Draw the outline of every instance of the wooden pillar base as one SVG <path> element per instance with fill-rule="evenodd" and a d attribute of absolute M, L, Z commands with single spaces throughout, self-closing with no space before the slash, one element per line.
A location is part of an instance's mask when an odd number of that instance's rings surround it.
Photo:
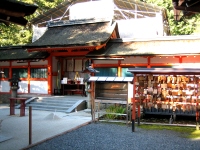
<path fill-rule="evenodd" d="M 135 120 L 132 120 L 132 132 L 135 132 Z"/>
<path fill-rule="evenodd" d="M 138 117 L 137 119 L 138 127 L 140 124 L 140 117 Z"/>

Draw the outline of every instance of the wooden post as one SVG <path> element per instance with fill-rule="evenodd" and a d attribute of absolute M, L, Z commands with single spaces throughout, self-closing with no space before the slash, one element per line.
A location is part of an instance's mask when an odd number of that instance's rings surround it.
<path fill-rule="evenodd" d="M 21 102 L 20 113 L 20 117 L 23 116 L 25 116 L 25 104 L 26 98 L 19 98 L 19 99 Z"/>
<path fill-rule="evenodd" d="M 32 106 L 29 106 L 29 145 L 33 144 L 32 143 Z"/>
<path fill-rule="evenodd" d="M 135 132 L 135 119 L 136 117 L 135 114 L 136 116 L 135 111 L 136 111 L 135 108 L 135 92 L 136 88 L 135 84 L 136 80 L 136 74 L 134 74 L 133 87 L 133 92 L 132 105 L 132 132 Z"/>
<path fill-rule="evenodd" d="M 10 99 L 10 115 L 15 115 L 15 105 L 14 107 L 15 103 L 14 105 L 15 99 L 11 98 Z"/>
<path fill-rule="evenodd" d="M 94 83 L 95 82 L 91 81 L 91 91 L 92 89 L 91 94 L 91 102 L 92 116 L 92 122 L 96 121 L 95 120 L 95 108 L 94 95 Z"/>

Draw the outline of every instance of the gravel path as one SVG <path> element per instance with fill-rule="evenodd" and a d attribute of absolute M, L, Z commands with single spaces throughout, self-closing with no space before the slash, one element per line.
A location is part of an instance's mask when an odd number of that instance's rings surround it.
<path fill-rule="evenodd" d="M 92 123 L 73 131 L 62 135 L 47 141 L 43 143 L 30 148 L 28 150 L 200 150 L 200 140 L 193 140 L 182 137 L 179 133 L 171 131 L 165 130 L 147 130 L 141 129 L 136 127 L 135 132 L 132 133 L 131 126 L 113 124 L 103 123 Z"/>

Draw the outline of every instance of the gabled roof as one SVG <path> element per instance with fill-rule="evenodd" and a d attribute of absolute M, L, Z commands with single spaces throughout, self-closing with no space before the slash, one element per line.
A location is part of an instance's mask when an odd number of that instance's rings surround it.
<path fill-rule="evenodd" d="M 86 56 L 87 57 L 93 58 L 98 57 L 105 57 L 136 56 L 152 56 L 157 55 L 161 56 L 166 55 L 191 55 L 200 54 L 199 45 L 200 41 L 200 37 L 198 36 L 169 36 L 165 36 L 167 37 L 163 37 L 148 39 L 121 39 L 111 40 L 108 42 L 106 47 L 99 50 L 93 51 L 88 53 Z"/>
<path fill-rule="evenodd" d="M 106 43 L 110 38 L 116 26 L 116 25 L 115 21 L 114 23 L 110 21 L 94 22 L 87 22 L 88 20 L 78 20 L 74 21 L 66 21 L 60 25 L 57 21 L 55 25 L 51 24 L 48 29 L 44 34 L 44 35 L 34 42 L 25 46 L 27 48 L 41 48 L 41 47 L 45 48 L 45 47 L 49 48 L 60 47 L 64 47 L 93 46 L 98 46 Z"/>
<path fill-rule="evenodd" d="M 29 4 L 14 0 L 0 0 L 0 22 L 2 22 L 6 24 L 7 26 L 9 23 L 13 23 L 21 25 L 26 25 L 28 21 L 23 17 L 28 16 L 34 13 L 38 7 L 39 6 Z"/>
<path fill-rule="evenodd" d="M 167 16 L 166 9 L 152 4 L 148 4 L 143 2 L 141 2 L 138 0 L 113 0 L 114 4 L 114 20 L 129 19 L 141 18 L 150 17 L 155 17 L 156 15 L 156 13 L 160 13 L 161 12 L 163 16 L 163 21 L 167 22 Z M 88 2 L 92 0 L 89 0 L 66 0 L 66 1 L 57 6 L 56 7 L 49 10 L 43 14 L 38 16 L 31 21 L 32 24 L 38 24 L 42 26 L 46 25 L 46 22 L 53 20 L 57 21 L 60 20 L 69 20 L 69 11 L 68 9 L 70 5 L 83 2 Z M 97 1 L 95 0 L 93 0 L 93 1 Z M 103 7 L 102 10 L 103 12 Z"/>
<path fill-rule="evenodd" d="M 13 46 L 11 47 L 1 47 L 0 50 L 0 61 L 18 60 L 31 60 L 35 61 L 33 60 L 43 59 L 47 58 L 49 55 L 49 53 L 45 52 L 29 52 L 25 49 L 21 47 L 23 46 Z"/>

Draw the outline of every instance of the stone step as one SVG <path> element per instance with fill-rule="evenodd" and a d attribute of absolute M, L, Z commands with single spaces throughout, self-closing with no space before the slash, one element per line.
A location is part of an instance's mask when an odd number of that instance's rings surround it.
<path fill-rule="evenodd" d="M 46 111 L 59 112 L 66 112 L 65 108 L 64 110 L 62 109 L 54 109 L 46 108 L 34 107 L 34 109 L 32 107 L 32 110 L 40 110 Z M 27 107 L 26 109 L 28 109 Z"/>
<path fill-rule="evenodd" d="M 82 110 L 86 108 L 86 100 L 80 100 L 80 97 L 55 97 L 51 96 L 53 97 L 40 97 L 33 99 L 35 100 L 31 100 L 27 103 L 26 104 L 26 108 L 29 108 L 27 107 L 32 106 L 32 109 L 38 110 L 57 111 L 69 113 L 74 111 L 77 110 Z"/>
<path fill-rule="evenodd" d="M 48 102 L 41 102 L 43 101 L 39 102 L 34 102 L 36 101 L 29 103 L 29 105 L 32 104 L 30 105 L 35 105 L 48 106 L 58 106 L 69 107 L 73 105 L 74 104 L 76 103 L 62 103 Z"/>
<path fill-rule="evenodd" d="M 33 102 L 35 102 L 42 103 L 40 102 L 44 103 L 48 103 L 61 104 L 73 104 L 77 102 L 79 100 L 64 100 L 66 101 L 58 100 L 47 100 L 49 99 L 41 100 L 38 99 Z"/>
<path fill-rule="evenodd" d="M 71 107 L 71 106 L 66 107 L 68 106 L 59 106 L 55 105 L 57 106 L 51 105 L 47 105 L 33 104 L 27 104 L 26 107 L 32 106 L 32 109 L 38 108 L 51 109 L 60 109 L 65 110 L 65 111 Z"/>

